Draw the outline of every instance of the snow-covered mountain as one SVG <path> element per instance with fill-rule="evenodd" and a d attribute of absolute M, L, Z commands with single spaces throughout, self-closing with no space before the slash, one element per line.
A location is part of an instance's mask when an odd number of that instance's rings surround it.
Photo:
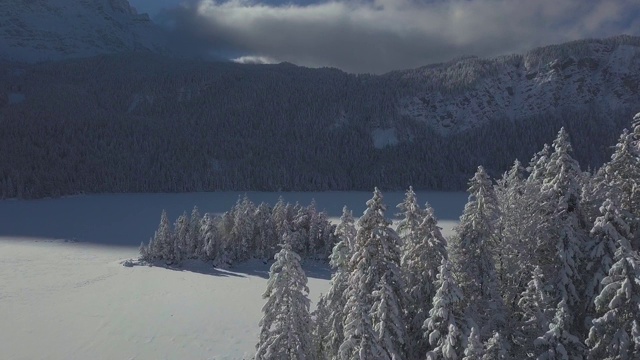
<path fill-rule="evenodd" d="M 640 37 L 621 36 L 604 40 L 586 40 L 535 49 L 527 53 L 490 59 L 468 58 L 412 70 L 396 72 L 386 76 L 400 82 L 413 84 L 411 93 L 402 97 L 398 107 L 399 112 L 415 120 L 425 122 L 444 133 L 460 131 L 499 118 L 515 120 L 571 109 L 582 111 L 587 108 L 602 110 L 617 110 L 633 106 L 639 107 L 640 61 Z"/>
<path fill-rule="evenodd" d="M 84 192 L 156 192 L 222 190 L 369 190 L 375 186 L 400 190 L 411 184 L 420 189 L 458 190 L 466 187 L 467 180 L 481 163 L 494 176 L 499 176 L 517 158 L 525 162 L 547 142 L 551 142 L 562 125 L 569 131 L 577 158 L 584 167 L 597 167 L 607 160 L 620 132 L 640 109 L 640 37 L 621 36 L 602 40 L 585 40 L 536 49 L 527 53 L 490 59 L 467 58 L 421 68 L 379 75 L 353 75 L 334 69 L 309 69 L 290 64 L 252 65 L 192 60 L 160 56 L 152 52 L 118 54 L 36 64 L 0 63 L 0 68 L 0 104 L 0 189 L 0 197 L 36 197 Z"/>
<path fill-rule="evenodd" d="M 94 55 L 135 51 L 147 51 L 167 54 L 168 49 L 160 28 L 151 22 L 147 14 L 137 14 L 127 0 L 4 0 L 1 5 L 0 18 L 0 59 L 27 62 L 34 62 L 92 56 Z"/>

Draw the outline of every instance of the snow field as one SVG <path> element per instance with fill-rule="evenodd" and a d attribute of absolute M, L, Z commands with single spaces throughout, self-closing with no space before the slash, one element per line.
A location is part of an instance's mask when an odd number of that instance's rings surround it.
<path fill-rule="evenodd" d="M 254 354 L 259 330 L 258 323 L 264 301 L 261 296 L 265 288 L 270 265 L 257 260 L 237 265 L 232 270 L 218 270 L 201 263 L 191 262 L 179 269 L 140 266 L 123 267 L 122 260 L 137 257 L 137 246 L 141 240 L 147 241 L 157 226 L 161 210 L 167 207 L 173 219 L 196 204 L 204 211 L 220 212 L 231 207 L 239 193 L 99 195 L 48 200 L 0 202 L 0 358 L 15 360 L 58 359 L 64 360 L 105 359 L 249 359 Z M 315 197 L 319 209 L 327 209 L 333 221 L 337 221 L 341 207 L 346 203 L 359 217 L 370 193 L 303 193 L 291 194 L 249 193 L 250 200 L 275 203 L 281 194 L 287 201 L 305 204 Z M 327 264 L 308 262 L 303 265 L 308 277 L 313 311 L 320 294 L 328 291 L 330 275 Z M 461 210 L 467 197 L 455 192 L 449 198 L 442 193 L 434 193 L 436 197 L 418 193 L 420 202 L 430 200 L 438 212 L 438 202 L 452 214 L 455 207 Z M 395 206 L 404 194 L 391 192 L 386 198 L 388 218 L 396 213 Z M 440 223 L 446 235 L 456 221 L 447 220 Z"/>

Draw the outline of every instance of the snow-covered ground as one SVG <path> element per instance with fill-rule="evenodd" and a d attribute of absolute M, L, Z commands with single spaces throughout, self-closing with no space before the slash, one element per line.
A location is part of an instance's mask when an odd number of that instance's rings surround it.
<path fill-rule="evenodd" d="M 57 359 L 248 359 L 253 354 L 263 302 L 261 295 L 265 287 L 269 265 L 254 261 L 238 265 L 231 270 L 218 270 L 196 263 L 187 264 L 183 269 L 173 270 L 154 267 L 124 267 L 119 262 L 136 256 L 138 243 L 149 238 L 157 226 L 161 210 L 167 209 L 172 219 L 197 204 L 203 212 L 222 212 L 235 203 L 239 193 L 98 195 L 31 201 L 0 201 L 0 359 Z M 355 215 L 361 214 L 371 194 L 366 192 L 337 193 L 248 193 L 253 201 L 274 203 L 281 194 L 286 201 L 306 204 L 315 198 L 319 208 L 328 210 L 330 216 L 337 218 L 344 203 L 353 209 Z M 417 193 L 421 202 L 430 201 L 448 234 L 462 210 L 467 196 L 462 193 Z M 307 262 L 305 269 L 309 278 L 310 296 L 313 302 L 328 289 L 330 273 L 325 265 Z M 384 195 L 391 214 L 397 212 L 393 208 L 403 197 L 403 193 L 389 193 Z"/>

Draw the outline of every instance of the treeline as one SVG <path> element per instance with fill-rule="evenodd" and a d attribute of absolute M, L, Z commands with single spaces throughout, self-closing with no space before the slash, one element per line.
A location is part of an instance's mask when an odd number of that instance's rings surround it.
<path fill-rule="evenodd" d="M 430 206 L 421 209 L 412 190 L 407 192 L 405 201 L 399 205 L 404 218 L 395 230 L 391 227 L 381 193 L 377 188 L 357 226 L 347 213 L 338 227 L 339 242 L 333 248 L 330 263 L 334 269 L 330 290 L 322 296 L 314 313 L 309 313 L 307 279 L 300 266 L 300 258 L 293 249 L 295 242 L 287 233 L 282 236 L 282 249 L 276 256 L 264 296 L 266 301 L 255 359 L 449 359 L 549 359 L 640 359 L 640 120 L 639 113 L 634 119 L 633 132 L 623 131 L 611 159 L 595 172 L 582 172 L 574 157 L 567 132 L 562 128 L 551 146 L 546 146 L 533 157 L 526 168 L 518 161 L 495 184 L 481 166 L 468 183 L 469 199 L 453 237 L 444 239 Z"/>
<path fill-rule="evenodd" d="M 314 202 L 307 206 L 286 203 L 281 199 L 272 207 L 264 203 L 256 205 L 245 196 L 236 203 L 230 210 L 219 216 L 209 213 L 201 216 L 196 206 L 190 214 L 185 213 L 178 217 L 172 227 L 167 212 L 163 211 L 158 229 L 146 245 L 142 243 L 140 247 L 140 260 L 149 263 L 161 263 L 178 267 L 183 260 L 198 259 L 209 262 L 218 267 L 229 267 L 235 262 L 256 258 L 266 260 L 272 259 L 278 248 L 282 234 L 287 233 L 293 239 L 295 251 L 307 258 L 325 259 L 330 253 L 336 238 L 334 232 L 335 226 L 330 223 L 326 213 L 317 210 Z"/>

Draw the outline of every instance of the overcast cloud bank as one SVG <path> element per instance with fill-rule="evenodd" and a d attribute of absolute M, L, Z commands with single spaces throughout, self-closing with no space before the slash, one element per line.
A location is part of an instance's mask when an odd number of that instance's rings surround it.
<path fill-rule="evenodd" d="M 622 34 L 640 35 L 640 3 L 636 0 L 458 0 L 442 1 L 434 0 L 412 1 L 403 0 L 343 1 L 332 1 L 306 5 L 273 5 L 243 0 L 219 1 L 201 0 L 165 12 L 158 18 L 178 32 L 183 40 L 187 37 L 196 43 L 221 53 L 228 53 L 241 62 L 268 59 L 270 63 L 275 59 L 313 67 L 328 66 L 359 73 L 367 72 L 380 73 L 398 69 L 413 68 L 465 55 L 492 56 L 524 51 L 538 46 L 586 38 L 605 37 Z"/>

